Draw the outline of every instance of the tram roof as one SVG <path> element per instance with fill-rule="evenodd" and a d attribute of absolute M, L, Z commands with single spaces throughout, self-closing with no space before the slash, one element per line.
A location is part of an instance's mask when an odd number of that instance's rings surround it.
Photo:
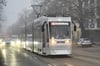
<path fill-rule="evenodd" d="M 70 21 L 71 23 L 71 17 L 49 17 L 43 16 L 38 18 L 34 21 L 44 20 L 47 21 Z"/>
<path fill-rule="evenodd" d="M 71 17 L 49 17 L 43 16 L 41 17 L 40 17 L 34 20 L 34 23 L 37 24 L 43 24 L 46 20 L 47 22 L 56 21 L 66 21 L 71 22 Z"/>

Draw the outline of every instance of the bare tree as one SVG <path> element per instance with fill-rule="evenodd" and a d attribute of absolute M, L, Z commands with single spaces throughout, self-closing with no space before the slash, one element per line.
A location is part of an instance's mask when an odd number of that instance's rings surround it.
<path fill-rule="evenodd" d="M 58 15 L 63 16 L 70 16 L 73 18 L 71 19 L 78 20 L 76 21 L 80 23 L 80 26 L 82 30 L 82 38 L 85 34 L 84 31 L 85 33 L 84 28 L 84 22 L 85 18 L 84 11 L 87 11 L 83 8 L 85 7 L 83 6 L 85 1 L 88 1 L 86 0 L 45 0 L 43 4 L 44 6 L 43 11 L 42 9 L 42 13 L 48 16 L 58 16 L 56 15 L 60 16 Z"/>
<path fill-rule="evenodd" d="M 8 29 L 11 29 L 11 31 L 9 31 L 9 33 L 14 34 L 24 34 L 25 33 L 25 29 L 27 29 L 26 26 L 31 23 L 32 23 L 35 18 L 36 18 L 36 14 L 31 10 L 24 9 L 19 15 L 19 17 L 17 21 L 16 20 L 15 24 L 14 24 Z"/>
<path fill-rule="evenodd" d="M 5 5 L 6 7 L 6 0 L 0 0 L 0 21 L 4 20 L 3 19 L 3 15 L 2 17 L 3 14 L 3 10 Z"/>

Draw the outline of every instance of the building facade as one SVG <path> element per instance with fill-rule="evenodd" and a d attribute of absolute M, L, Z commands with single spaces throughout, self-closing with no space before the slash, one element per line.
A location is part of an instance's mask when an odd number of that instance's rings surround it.
<path fill-rule="evenodd" d="M 85 22 L 85 26 L 84 26 L 86 33 L 86 37 L 90 39 L 92 41 L 99 44 L 100 42 L 100 11 L 99 13 L 100 9 L 100 5 L 98 4 L 100 4 L 100 0 L 87 0 L 89 1 L 85 2 L 85 4 L 84 8 L 86 9 L 85 13 L 86 15 L 85 20 L 84 24 Z"/>

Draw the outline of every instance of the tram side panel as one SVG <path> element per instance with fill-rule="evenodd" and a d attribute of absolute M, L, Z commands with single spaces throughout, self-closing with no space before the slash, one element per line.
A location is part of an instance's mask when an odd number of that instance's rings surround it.
<path fill-rule="evenodd" d="M 42 34 L 41 29 L 37 27 L 35 27 L 34 30 L 34 52 L 40 54 L 42 54 L 42 43 L 43 45 Z"/>

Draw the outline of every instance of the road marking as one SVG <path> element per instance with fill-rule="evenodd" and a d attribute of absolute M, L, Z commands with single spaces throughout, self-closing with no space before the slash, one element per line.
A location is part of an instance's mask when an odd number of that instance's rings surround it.
<path fill-rule="evenodd" d="M 56 64 L 52 64 L 54 66 L 58 66 Z"/>
<path fill-rule="evenodd" d="M 63 63 L 67 66 L 74 66 L 74 65 L 67 63 Z"/>
<path fill-rule="evenodd" d="M 22 54 L 26 57 L 30 57 L 29 56 L 27 53 L 24 53 Z"/>
<path fill-rule="evenodd" d="M 48 64 L 48 66 L 53 66 L 50 64 Z"/>
<path fill-rule="evenodd" d="M 75 66 L 73 64 L 65 63 L 60 65 L 69 66 Z M 48 66 L 59 66 L 59 64 L 48 64 Z"/>
<path fill-rule="evenodd" d="M 48 64 L 48 66 L 57 66 L 59 65 L 53 64 Z"/>

